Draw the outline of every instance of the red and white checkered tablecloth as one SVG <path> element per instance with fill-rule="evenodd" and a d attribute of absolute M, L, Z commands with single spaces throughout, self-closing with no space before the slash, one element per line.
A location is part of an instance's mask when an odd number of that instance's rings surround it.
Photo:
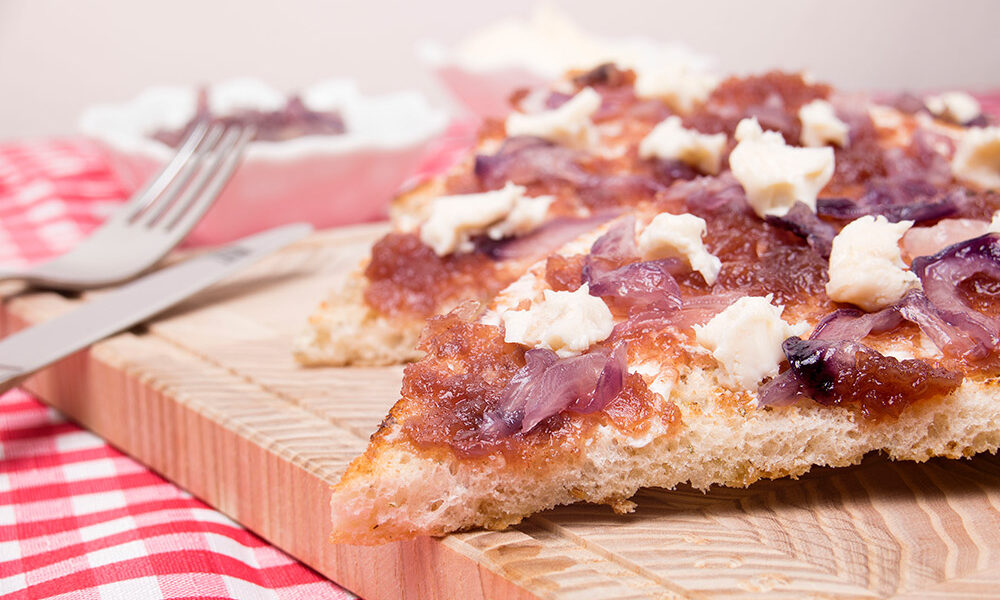
<path fill-rule="evenodd" d="M 57 598 L 67 600 L 218 598 L 291 600 L 346 599 L 354 596 L 112 447 L 95 435 L 71 423 L 27 393 L 16 390 L 0 396 L 0 597 L 15 599 Z M 0 264 L 20 266 L 64 252 L 94 229 L 128 195 L 109 170 L 103 153 L 91 143 L 73 140 L 59 140 L 0 145 Z"/>
<path fill-rule="evenodd" d="M 336 585 L 76 425 L 25 392 L 17 390 L 0 396 L 0 598 L 23 599 L 104 600 L 221 598 L 295 600 L 347 599 L 355 596 Z M 129 195 L 110 171 L 104 153 L 94 144 L 80 140 L 45 140 L 0 145 L 0 266 L 22 266 L 67 251 L 100 224 Z M 435 144 L 416 178 L 441 171 L 453 162 L 468 142 L 469 123 L 461 123 Z"/>

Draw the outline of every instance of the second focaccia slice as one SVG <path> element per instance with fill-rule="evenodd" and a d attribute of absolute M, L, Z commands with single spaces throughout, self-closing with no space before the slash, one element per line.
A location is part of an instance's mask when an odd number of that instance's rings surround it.
<path fill-rule="evenodd" d="M 674 186 L 699 177 L 727 176 L 736 126 L 743 118 L 757 116 L 762 128 L 777 131 L 789 145 L 838 137 L 820 124 L 805 128 L 799 114 L 807 104 L 830 102 L 842 120 L 840 138 L 850 137 L 851 143 L 833 150 L 837 155 L 836 170 L 823 194 L 856 199 L 865 193 L 866 180 L 884 176 L 910 152 L 898 147 L 900 157 L 888 156 L 898 129 L 909 131 L 913 118 L 899 118 L 895 124 L 876 126 L 869 116 L 869 101 L 837 96 L 828 86 L 807 82 L 797 74 L 772 73 L 726 80 L 706 97 L 678 99 L 679 90 L 665 84 L 662 90 L 636 88 L 633 73 L 606 66 L 514 99 L 520 111 L 505 123 L 493 122 L 485 125 L 473 155 L 446 176 L 401 197 L 396 203 L 394 230 L 376 243 L 371 254 L 346 287 L 335 291 L 310 319 L 311 326 L 297 345 L 297 357 L 305 364 L 385 364 L 419 357 L 413 344 L 425 319 L 448 311 L 467 298 L 486 301 L 535 262 L 567 240 L 623 210 L 657 204 Z M 525 198 L 550 198 L 546 211 L 532 219 L 507 219 L 508 212 L 489 210 L 498 198 L 489 196 L 512 186 L 521 189 Z M 462 208 L 470 209 L 450 220 L 450 231 L 459 230 L 459 236 L 426 235 L 429 220 L 448 221 L 448 213 Z"/>

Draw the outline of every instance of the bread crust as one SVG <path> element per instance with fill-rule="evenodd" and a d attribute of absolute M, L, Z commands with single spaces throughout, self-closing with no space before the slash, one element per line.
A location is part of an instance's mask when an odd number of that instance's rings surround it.
<path fill-rule="evenodd" d="M 628 499 L 643 487 L 671 488 L 686 483 L 705 491 L 714 485 L 745 487 L 758 480 L 803 475 L 814 465 L 840 467 L 859 463 L 866 454 L 879 450 L 893 460 L 925 461 L 933 457 L 961 458 L 1000 449 L 1000 379 L 968 380 L 951 395 L 910 405 L 899 418 L 865 419 L 853 408 L 821 406 L 806 399 L 791 407 L 743 411 L 730 403 L 710 403 L 712 411 L 697 408 L 705 402 L 680 403 L 683 424 L 674 431 L 655 425 L 646 432 L 628 433 L 607 425 L 594 428 L 578 442 L 585 451 L 563 453 L 557 461 L 537 454 L 526 463 L 511 464 L 503 460 L 461 459 L 451 453 L 420 451 L 406 441 L 400 423 L 391 418 L 374 437 L 368 452 L 353 461 L 340 483 L 334 487 L 331 503 L 333 530 L 331 541 L 356 544 L 377 544 L 422 534 L 436 535 L 476 527 L 503 529 L 538 511 L 581 501 L 607 504 L 619 511 L 629 509 Z"/>

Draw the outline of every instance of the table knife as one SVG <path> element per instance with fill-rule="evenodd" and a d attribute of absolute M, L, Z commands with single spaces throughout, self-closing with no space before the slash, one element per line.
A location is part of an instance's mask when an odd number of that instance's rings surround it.
<path fill-rule="evenodd" d="M 97 298 L 66 314 L 13 334 L 0 342 L 0 393 L 15 387 L 34 372 L 106 337 L 146 320 L 242 268 L 307 235 L 312 229 L 311 225 L 299 223 L 280 227 L 247 237 L 219 249 L 191 258 L 138 279 Z"/>

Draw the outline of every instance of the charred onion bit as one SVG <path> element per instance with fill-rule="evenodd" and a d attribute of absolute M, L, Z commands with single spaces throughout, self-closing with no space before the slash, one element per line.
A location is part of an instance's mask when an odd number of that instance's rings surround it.
<path fill-rule="evenodd" d="M 480 432 L 483 437 L 498 437 L 528 432 L 547 418 L 565 411 L 578 414 L 588 414 L 602 410 L 623 390 L 626 373 L 626 346 L 622 344 L 609 354 L 606 349 L 597 349 L 586 354 L 560 359 L 551 350 L 538 348 L 530 350 L 525 354 L 526 365 L 518 370 L 503 391 L 500 402 L 496 409 L 485 414 Z"/>
<path fill-rule="evenodd" d="M 619 68 L 616 64 L 609 62 L 597 66 L 574 77 L 572 80 L 575 86 L 582 88 L 589 86 L 598 86 L 619 87 L 634 84 L 635 74 L 630 70 Z"/>
<path fill-rule="evenodd" d="M 885 356 L 863 344 L 852 341 L 802 340 L 793 336 L 783 343 L 783 350 L 789 362 L 790 369 L 761 388 L 759 403 L 764 406 L 778 406 L 790 404 L 800 397 L 806 396 L 823 405 L 847 405 L 858 406 L 865 417 L 898 416 L 905 407 L 922 399 L 947 394 L 959 386 L 963 375 L 914 359 L 900 360 Z"/>
<path fill-rule="evenodd" d="M 837 229 L 832 225 L 821 220 L 808 206 L 801 202 L 796 202 L 784 216 L 766 216 L 766 222 L 788 230 L 802 238 L 821 256 L 828 259 L 832 248 L 832 242 L 837 233 Z"/>
<path fill-rule="evenodd" d="M 970 307 L 962 298 L 962 284 L 976 277 L 984 277 L 994 280 L 1000 280 L 1000 235 L 990 233 L 979 237 L 952 245 L 934 255 L 915 258 L 910 269 L 920 277 L 925 295 L 946 322 L 958 328 L 976 342 L 971 358 L 983 358 L 995 349 L 1000 341 L 1000 321 Z"/>

